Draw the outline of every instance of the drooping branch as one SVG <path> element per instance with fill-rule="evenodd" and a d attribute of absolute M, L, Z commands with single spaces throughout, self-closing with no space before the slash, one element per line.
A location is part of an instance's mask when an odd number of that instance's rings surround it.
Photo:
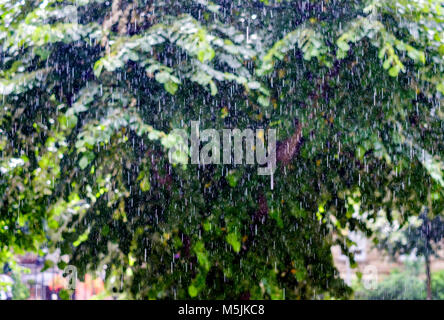
<path fill-rule="evenodd" d="M 294 119 L 294 123 L 296 128 L 293 134 L 288 138 L 282 141 L 278 142 L 277 146 L 276 157 L 277 162 L 282 168 L 288 166 L 297 155 L 303 142 L 302 129 L 302 124 L 297 120 L 299 119 Z M 269 212 L 269 209 L 266 197 L 263 191 L 259 191 L 257 198 L 257 209 L 252 216 L 252 221 L 250 225 L 250 229 L 254 235 L 253 231 L 259 223 L 263 224 L 266 220 Z M 247 245 L 243 247 L 247 250 Z M 250 238 L 250 243 L 252 240 Z"/>
<path fill-rule="evenodd" d="M 278 142 L 276 154 L 276 159 L 278 164 L 280 164 L 284 167 L 289 165 L 292 160 L 297 156 L 298 152 L 303 141 L 302 130 L 302 126 L 297 119 L 294 120 L 296 127 L 296 129 L 292 136 L 281 142 Z"/>

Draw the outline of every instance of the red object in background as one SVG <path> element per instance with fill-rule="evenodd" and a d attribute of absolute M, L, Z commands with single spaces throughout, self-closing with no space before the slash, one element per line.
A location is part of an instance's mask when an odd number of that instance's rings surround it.
<path fill-rule="evenodd" d="M 52 291 L 58 292 L 61 289 L 66 288 L 67 282 L 65 278 L 58 274 L 56 274 L 50 282 L 49 285 L 49 289 Z"/>
<path fill-rule="evenodd" d="M 75 297 L 76 300 L 87 300 L 96 295 L 104 291 L 104 284 L 101 278 L 93 279 L 88 273 L 87 275 L 86 273 L 84 282 L 79 281 L 78 280 L 76 284 Z"/>
<path fill-rule="evenodd" d="M 76 287 L 74 296 L 76 300 L 87 300 L 100 293 L 104 291 L 104 284 L 101 278 L 93 279 L 90 274 L 86 274 L 84 282 L 77 280 L 76 283 Z M 54 293 L 58 293 L 62 289 L 66 289 L 67 285 L 67 281 L 61 274 L 56 274 L 52 279 L 49 284 L 48 288 L 49 288 L 50 292 Z"/>

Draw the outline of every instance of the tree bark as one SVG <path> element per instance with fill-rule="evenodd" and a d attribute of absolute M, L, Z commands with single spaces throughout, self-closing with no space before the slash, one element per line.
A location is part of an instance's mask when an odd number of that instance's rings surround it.
<path fill-rule="evenodd" d="M 276 159 L 278 163 L 282 164 L 284 167 L 290 164 L 291 162 L 297 155 L 303 139 L 302 134 L 302 125 L 298 119 L 294 119 L 296 127 L 295 131 L 292 136 L 283 141 L 279 141 L 277 145 Z"/>
<path fill-rule="evenodd" d="M 432 295 L 431 278 L 430 263 L 430 259 L 429 255 L 426 255 L 425 258 L 426 274 L 426 278 L 427 296 L 427 300 L 432 300 Z"/>

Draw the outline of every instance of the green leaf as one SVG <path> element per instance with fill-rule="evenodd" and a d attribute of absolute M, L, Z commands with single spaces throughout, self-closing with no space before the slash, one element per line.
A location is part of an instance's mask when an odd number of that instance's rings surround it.
<path fill-rule="evenodd" d="M 76 247 L 77 247 L 82 243 L 88 239 L 89 231 L 90 230 L 86 230 L 84 233 L 79 236 L 77 240 L 73 242 L 73 246 Z"/>
<path fill-rule="evenodd" d="M 103 236 L 107 236 L 108 235 L 110 231 L 110 227 L 107 225 L 105 225 L 103 226 L 101 231 Z"/>
<path fill-rule="evenodd" d="M 165 71 L 163 71 L 161 72 L 156 73 L 155 78 L 158 82 L 163 84 L 167 83 L 170 79 L 171 74 Z"/>
<path fill-rule="evenodd" d="M 396 66 L 392 66 L 389 70 L 389 75 L 392 77 L 397 77 L 399 73 L 400 69 L 398 65 L 394 65 Z"/>
<path fill-rule="evenodd" d="M 205 47 L 198 52 L 198 60 L 203 63 L 207 61 L 211 61 L 215 56 L 215 52 L 213 48 L 212 48 L 208 45 L 205 46 Z"/>
<path fill-rule="evenodd" d="M 70 300 L 70 293 L 65 289 L 61 289 L 59 292 L 59 296 L 61 300 Z"/>
<path fill-rule="evenodd" d="M 140 183 L 140 187 L 143 192 L 149 191 L 151 187 L 150 183 L 147 177 L 148 176 L 145 176 Z"/>
<path fill-rule="evenodd" d="M 197 296 L 198 294 L 198 290 L 194 285 L 190 285 L 188 288 L 188 292 L 190 296 L 191 297 L 193 298 Z"/>
<path fill-rule="evenodd" d="M 251 81 L 253 82 L 249 82 L 248 85 L 249 89 L 255 90 L 260 88 L 261 86 L 261 84 L 257 81 Z"/>
<path fill-rule="evenodd" d="M 226 237 L 227 242 L 232 246 L 234 251 L 237 253 L 239 252 L 241 247 L 240 236 L 238 233 L 229 233 Z"/>
<path fill-rule="evenodd" d="M 232 172 L 231 172 L 226 176 L 226 180 L 228 181 L 230 187 L 234 188 L 237 185 L 239 178 L 236 171 Z"/>
<path fill-rule="evenodd" d="M 178 88 L 178 86 L 175 82 L 171 81 L 167 81 L 164 85 L 165 90 L 171 94 L 173 95 L 177 92 Z"/>
<path fill-rule="evenodd" d="M 54 266 L 54 262 L 52 260 L 46 259 L 48 260 L 45 260 L 43 267 L 40 272 L 43 272 L 48 269 L 53 267 Z"/>
<path fill-rule="evenodd" d="M 359 146 L 356 148 L 355 155 L 359 160 L 363 160 L 364 156 L 366 152 L 365 148 L 363 146 Z"/>
<path fill-rule="evenodd" d="M 270 104 L 270 99 L 267 97 L 260 95 L 258 98 L 258 102 L 261 106 L 266 107 L 268 107 Z"/>
<path fill-rule="evenodd" d="M 102 61 L 101 59 L 97 61 L 94 65 L 93 70 L 95 77 L 100 77 L 100 75 L 103 69 L 103 65 L 104 66 Z"/>
<path fill-rule="evenodd" d="M 68 265 L 65 261 L 61 261 L 57 263 L 57 267 L 61 270 L 62 270 Z"/>
<path fill-rule="evenodd" d="M 343 51 L 347 52 L 350 48 L 350 47 L 347 42 L 346 42 L 342 40 L 338 40 L 337 43 L 338 47 Z"/>
<path fill-rule="evenodd" d="M 271 211 L 270 209 L 270 214 L 269 214 L 272 219 L 274 219 L 279 227 L 280 228 L 282 229 L 284 226 L 284 224 L 281 215 L 281 211 L 278 209 L 272 209 Z"/>
<path fill-rule="evenodd" d="M 83 156 L 80 160 L 79 162 L 79 166 L 82 170 L 86 168 L 89 164 L 89 160 L 87 156 Z"/>
<path fill-rule="evenodd" d="M 202 241 L 198 241 L 193 247 L 193 251 L 194 251 L 197 257 L 198 261 L 201 266 L 205 271 L 209 271 L 210 267 L 210 263 L 207 252 L 205 248 L 204 244 Z"/>
<path fill-rule="evenodd" d="M 82 170 L 86 168 L 94 159 L 95 158 L 95 154 L 91 151 L 86 151 L 88 152 L 84 152 L 82 157 L 79 162 L 79 166 Z"/>
<path fill-rule="evenodd" d="M 212 79 L 210 82 L 211 95 L 214 96 L 217 94 L 218 90 L 216 85 Z"/>

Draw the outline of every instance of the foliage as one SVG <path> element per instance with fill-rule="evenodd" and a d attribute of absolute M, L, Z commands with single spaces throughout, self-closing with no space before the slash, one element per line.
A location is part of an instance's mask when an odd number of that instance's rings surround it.
<path fill-rule="evenodd" d="M 418 217 L 414 216 L 410 217 L 407 224 L 399 226 L 389 225 L 383 221 L 381 225 L 378 221 L 375 225 L 376 242 L 378 247 L 386 250 L 394 257 L 401 255 L 415 255 L 420 257 L 424 257 L 426 270 L 426 284 L 428 291 L 428 298 L 432 300 L 432 284 L 430 268 L 430 257 L 433 256 L 439 257 L 439 251 L 444 234 L 444 222 L 441 216 L 429 218 L 429 208 L 424 205 L 424 210 Z"/>
<path fill-rule="evenodd" d="M 15 300 L 24 300 L 28 299 L 30 295 L 30 291 L 27 285 L 25 284 L 21 281 L 21 277 L 19 273 L 14 273 L 12 276 L 14 283 L 12 286 L 12 295 L 13 295 L 12 299 Z"/>
<path fill-rule="evenodd" d="M 444 300 L 444 271 L 440 271 L 438 272 L 432 273 L 432 287 L 433 295 L 434 299 L 439 300 Z"/>
<path fill-rule="evenodd" d="M 393 212 L 400 212 L 400 224 L 419 212 L 426 200 L 435 214 L 442 214 L 444 205 L 442 92 L 444 39 L 441 1 L 408 0 L 392 1 L 225 1 L 87 1 L 0 1 L 0 90 L 2 105 L 0 112 L 0 260 L 10 259 L 12 254 L 30 250 L 38 251 L 44 242 L 66 254 L 81 273 L 106 267 L 108 286 L 133 298 L 310 298 L 328 296 L 343 298 L 350 294 L 333 265 L 330 247 L 336 242 L 348 254 L 347 230 L 359 229 L 371 233 L 364 223 L 383 210 L 390 220 Z M 247 166 L 201 166 L 168 164 L 168 151 L 178 138 L 170 133 L 175 128 L 189 129 L 190 120 L 200 120 L 201 128 L 276 128 L 281 142 L 296 131 L 294 118 L 301 124 L 304 141 L 289 165 L 281 164 L 273 177 L 273 190 L 268 176 L 257 176 L 255 168 Z"/>
<path fill-rule="evenodd" d="M 361 288 L 361 290 L 358 289 L 355 293 L 355 299 L 376 300 L 424 300 L 426 297 L 426 292 L 424 283 L 418 276 L 407 271 L 402 272 L 394 271 L 382 281 L 378 285 L 374 290 L 370 290 Z"/>
<path fill-rule="evenodd" d="M 417 217 L 410 217 L 407 224 L 400 226 L 391 226 L 379 223 L 375 229 L 377 237 L 377 246 L 382 249 L 386 249 L 392 256 L 416 254 L 414 255 L 418 256 L 426 257 L 433 256 L 439 257 L 439 250 L 441 247 L 441 241 L 444 236 L 444 222 L 440 216 L 430 219 L 427 215 L 427 210 Z"/>
<path fill-rule="evenodd" d="M 365 289 L 361 285 L 357 284 L 355 286 L 355 293 L 354 295 L 356 299 L 373 300 L 426 300 L 426 289 L 424 285 L 424 281 L 419 277 L 419 269 L 411 266 L 402 271 L 394 270 L 382 281 L 378 285 L 374 290 Z M 433 297 L 437 300 L 442 300 L 444 291 L 443 271 L 432 273 L 432 279 Z"/>

